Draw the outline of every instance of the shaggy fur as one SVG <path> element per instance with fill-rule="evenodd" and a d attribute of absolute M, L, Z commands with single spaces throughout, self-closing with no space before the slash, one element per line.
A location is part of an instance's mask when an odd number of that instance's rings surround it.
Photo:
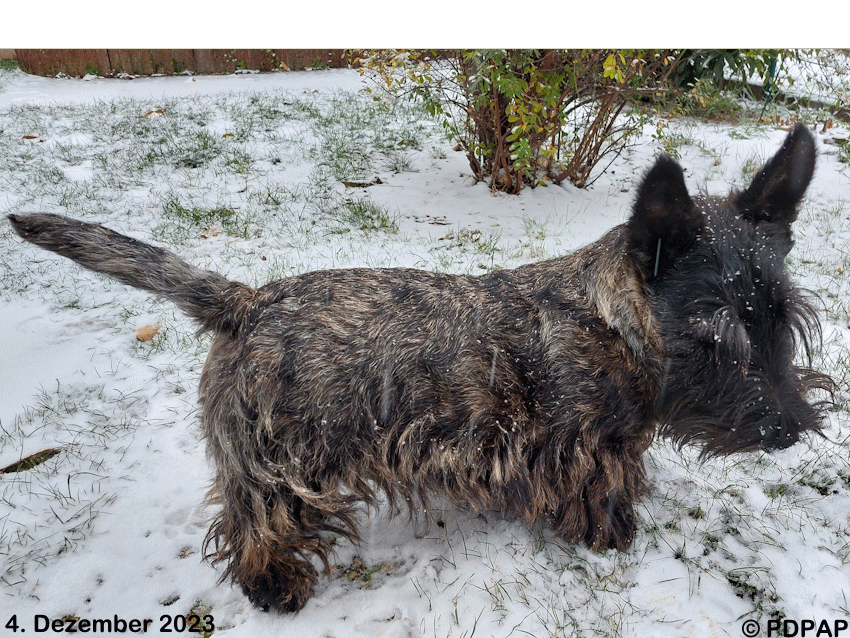
<path fill-rule="evenodd" d="M 635 528 L 635 507 L 644 486 L 643 454 L 659 428 L 679 442 L 698 441 L 707 455 L 787 446 L 820 427 L 821 411 L 805 399 L 810 389 L 832 387 L 829 378 L 793 361 L 798 342 L 807 348 L 818 335 L 815 312 L 785 273 L 783 259 L 791 247 L 791 225 L 814 168 L 814 140 L 805 128 L 798 125 L 748 189 L 724 199 L 691 199 L 679 165 L 661 157 L 643 180 L 629 221 L 569 256 L 475 277 L 399 269 L 360 269 L 314 272 L 274 282 L 256 290 L 191 266 L 171 253 L 94 225 L 52 215 L 9 216 L 22 238 L 135 286 L 169 298 L 215 336 L 200 382 L 204 434 L 217 473 L 208 499 L 220 507 L 205 541 L 205 552 L 261 609 L 298 610 L 307 602 L 318 574 L 308 556 L 315 553 L 327 567 L 333 533 L 356 539 L 355 511 L 360 503 L 374 504 L 380 491 L 394 503 L 427 504 L 429 493 L 443 494 L 460 507 L 513 512 L 532 522 L 546 518 L 560 537 L 598 549 L 629 547 Z"/>

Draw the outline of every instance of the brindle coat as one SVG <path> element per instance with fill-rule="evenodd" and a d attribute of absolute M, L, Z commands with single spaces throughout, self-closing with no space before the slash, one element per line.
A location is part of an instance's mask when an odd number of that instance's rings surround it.
<path fill-rule="evenodd" d="M 688 195 L 680 166 L 662 157 L 644 179 L 629 221 L 568 256 L 479 276 L 460 276 L 405 269 L 361 269 L 312 272 L 271 283 L 256 290 L 191 266 L 173 254 L 95 225 L 51 215 L 9 216 L 16 231 L 27 240 L 129 284 L 171 299 L 215 336 L 200 382 L 204 433 L 216 473 L 208 499 L 220 507 L 205 541 L 207 558 L 227 564 L 225 571 L 261 609 L 300 610 L 311 594 L 317 574 L 307 555 L 314 552 L 327 566 L 332 533 L 358 539 L 355 510 L 384 492 L 392 503 L 427 504 L 429 493 L 443 494 L 458 506 L 514 512 L 531 522 L 546 518 L 560 537 L 596 548 L 627 548 L 635 531 L 634 507 L 644 488 L 643 455 L 659 427 L 679 441 L 699 440 L 709 454 L 791 445 L 803 431 L 819 429 L 821 413 L 805 399 L 810 388 L 830 388 L 829 378 L 793 363 L 795 342 L 809 343 L 818 327 L 810 306 L 788 279 L 781 261 L 792 243 L 790 227 L 814 167 L 814 141 L 800 125 L 745 192 L 714 200 L 694 200 Z M 773 412 L 740 405 L 766 396 Z M 731 272 L 743 270 L 740 281 L 726 282 Z"/>

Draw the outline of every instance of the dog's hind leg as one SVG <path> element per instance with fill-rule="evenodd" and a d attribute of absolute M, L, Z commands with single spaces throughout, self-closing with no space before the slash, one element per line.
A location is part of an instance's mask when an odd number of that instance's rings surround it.
<path fill-rule="evenodd" d="M 205 557 L 217 562 L 228 562 L 222 579 L 230 578 L 240 585 L 253 604 L 262 610 L 296 611 L 302 608 L 311 595 L 318 574 L 308 555 L 315 554 L 322 562 L 326 571 L 330 571 L 329 556 L 332 552 L 331 539 L 335 534 L 357 541 L 358 535 L 352 514 L 355 500 L 334 490 L 323 492 L 316 486 L 312 489 L 299 487 L 306 498 L 299 497 L 285 479 L 274 485 L 250 481 L 244 472 L 238 476 L 218 476 L 207 500 L 221 507 L 205 540 Z"/>
<path fill-rule="evenodd" d="M 220 504 L 221 509 L 211 527 L 205 541 L 205 558 L 228 563 L 221 580 L 229 578 L 239 585 L 254 605 L 263 610 L 296 611 L 302 608 L 311 595 L 317 576 L 317 571 L 306 555 L 317 551 L 324 558 L 323 545 L 328 544 L 304 526 L 304 517 L 310 518 L 302 502 L 283 486 L 274 491 L 246 485 L 243 479 L 231 480 L 219 478 L 207 501 Z"/>
<path fill-rule="evenodd" d="M 272 401 L 262 402 L 270 394 L 257 391 L 258 384 L 241 381 L 231 368 L 240 366 L 239 359 L 230 349 L 236 347 L 234 340 L 218 336 L 214 341 L 200 384 L 204 431 L 208 453 L 217 471 L 207 501 L 219 509 L 203 545 L 205 558 L 226 565 L 222 578 L 238 583 L 254 605 L 263 610 L 294 611 L 301 609 L 310 597 L 318 575 L 310 555 L 315 555 L 328 571 L 332 534 L 357 539 L 352 510 L 358 499 L 340 491 L 340 477 L 314 468 L 309 458 L 309 448 L 293 443 L 295 423 L 274 421 Z"/>

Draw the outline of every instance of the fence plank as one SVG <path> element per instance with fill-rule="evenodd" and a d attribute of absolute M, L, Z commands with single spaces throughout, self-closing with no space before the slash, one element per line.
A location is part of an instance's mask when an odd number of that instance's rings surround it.
<path fill-rule="evenodd" d="M 38 75 L 54 76 L 61 72 L 71 76 L 82 76 L 89 73 L 96 74 L 108 74 L 111 70 L 106 50 L 96 49 L 16 49 L 17 57 L 19 67 L 26 72 Z"/>

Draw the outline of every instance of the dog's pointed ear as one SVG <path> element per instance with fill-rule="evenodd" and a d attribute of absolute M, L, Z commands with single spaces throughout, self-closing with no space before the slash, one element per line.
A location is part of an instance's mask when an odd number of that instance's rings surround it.
<path fill-rule="evenodd" d="M 815 140 L 804 124 L 798 123 L 789 133 L 779 151 L 763 166 L 747 189 L 735 196 L 734 200 L 745 219 L 754 224 L 764 220 L 783 224 L 788 227 L 796 220 L 798 204 L 802 198 L 813 176 L 816 153 Z"/>
<path fill-rule="evenodd" d="M 629 253 L 649 279 L 659 276 L 673 265 L 693 244 L 702 227 L 702 220 L 687 190 L 681 166 L 669 157 L 661 155 L 647 174 L 640 187 L 627 227 Z"/>

